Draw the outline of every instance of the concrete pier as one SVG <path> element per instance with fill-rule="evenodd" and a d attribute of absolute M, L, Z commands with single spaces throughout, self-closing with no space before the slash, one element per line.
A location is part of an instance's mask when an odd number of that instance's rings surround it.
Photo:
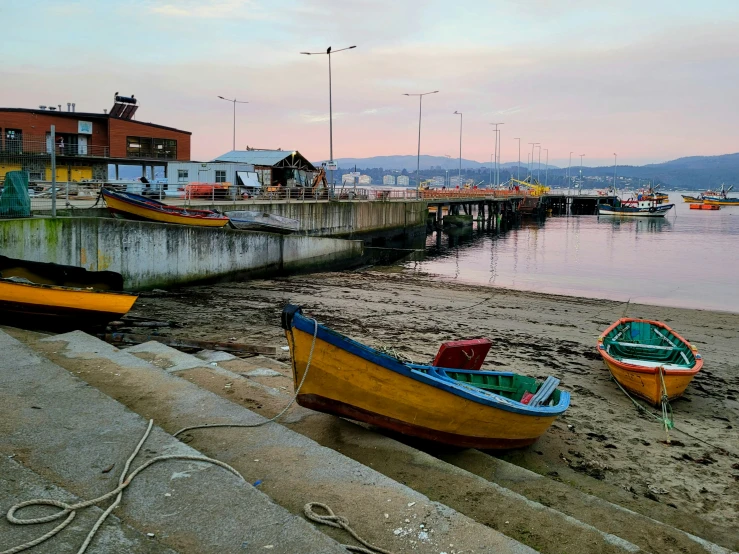
<path fill-rule="evenodd" d="M 0 252 L 9 257 L 42 262 L 49 262 L 82 267 L 94 271 L 109 270 L 123 274 L 125 289 L 132 290 L 160 287 L 239 276 L 268 275 L 329 268 L 348 264 L 363 254 L 363 242 L 330 238 L 184 226 L 103 218 L 70 218 L 19 219 L 0 221 Z"/>

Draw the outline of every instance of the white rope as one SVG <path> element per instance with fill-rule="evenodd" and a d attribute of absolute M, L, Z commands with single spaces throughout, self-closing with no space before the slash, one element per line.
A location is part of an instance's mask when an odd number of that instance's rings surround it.
<path fill-rule="evenodd" d="M 316 502 L 312 502 L 304 505 L 304 512 L 306 517 L 315 522 L 346 530 L 354 538 L 365 547 L 342 544 L 341 546 L 352 552 L 356 552 L 362 554 L 393 554 L 392 552 L 373 545 L 363 539 L 349 526 L 349 522 L 346 517 L 335 515 L 329 506 Z M 314 507 L 322 508 L 327 514 L 323 515 L 315 512 Z"/>
<path fill-rule="evenodd" d="M 268 423 L 275 421 L 285 414 L 296 400 L 308 374 L 309 369 L 311 364 L 317 337 L 318 325 L 317 321 L 313 318 L 314 328 L 313 337 L 310 351 L 306 367 L 302 378 L 292 398 L 282 411 L 275 416 L 267 420 L 252 424 L 238 423 L 221 423 L 196 425 L 183 428 L 172 435 L 176 437 L 184 432 L 196 429 L 211 428 L 250 428 L 259 427 Z"/>
<path fill-rule="evenodd" d="M 77 510 L 98 504 L 116 495 L 115 500 L 103 513 L 89 532 L 77 554 L 84 553 L 100 527 L 111 512 L 120 503 L 124 489 L 128 487 L 137 475 L 155 463 L 170 460 L 185 460 L 209 463 L 223 468 L 245 481 L 238 471 L 224 462 L 203 456 L 185 455 L 170 455 L 155 457 L 140 466 L 127 476 L 130 466 L 150 434 L 153 424 L 153 420 L 149 420 L 147 430 L 126 462 L 120 477 L 118 486 L 109 492 L 97 498 L 72 504 L 50 499 L 36 499 L 27 501 L 14 505 L 7 511 L 6 518 L 11 524 L 22 525 L 30 525 L 50 522 L 59 519 L 68 514 L 67 519 L 55 528 L 38 538 L 4 551 L 0 554 L 15 554 L 36 546 L 54 536 L 66 527 L 74 519 Z M 61 508 L 60 512 L 43 517 L 28 519 L 22 519 L 15 516 L 18 511 L 33 505 L 47 505 Z"/>

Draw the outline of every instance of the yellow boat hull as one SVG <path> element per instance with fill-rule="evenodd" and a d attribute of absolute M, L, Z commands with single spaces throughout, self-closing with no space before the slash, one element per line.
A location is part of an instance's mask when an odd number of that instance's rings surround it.
<path fill-rule="evenodd" d="M 11 324 L 15 318 L 31 318 L 42 321 L 46 319 L 73 323 L 82 328 L 95 326 L 119 318 L 127 313 L 137 299 L 136 295 L 126 293 L 80 289 L 48 285 L 12 282 L 3 280 L 0 284 L 0 311 Z"/>
<path fill-rule="evenodd" d="M 305 407 L 384 427 L 405 434 L 458 446 L 486 449 L 519 447 L 533 443 L 549 428 L 557 416 L 535 416 L 518 414 L 481 404 L 409 378 L 343 349 L 317 338 L 308 374 L 297 398 L 298 403 Z M 314 335 L 294 327 L 286 332 L 292 356 L 296 388 L 303 378 Z"/>
<path fill-rule="evenodd" d="M 735 201 L 715 200 L 706 199 L 702 201 L 704 202 L 702 203 L 710 205 L 729 206 L 739 206 L 739 201 Z"/>
<path fill-rule="evenodd" d="M 223 227 L 230 221 L 226 218 L 197 218 L 161 212 L 122 201 L 117 198 L 108 196 L 106 200 L 108 207 L 112 212 L 147 220 L 164 223 L 208 227 Z"/>
<path fill-rule="evenodd" d="M 651 373 L 632 371 L 624 368 L 614 363 L 604 360 L 614 378 L 629 392 L 655 405 L 660 405 L 662 396 L 662 387 L 659 372 Z M 694 377 L 694 372 L 686 375 L 665 374 L 664 378 L 667 391 L 668 400 L 672 400 L 682 396 Z"/>

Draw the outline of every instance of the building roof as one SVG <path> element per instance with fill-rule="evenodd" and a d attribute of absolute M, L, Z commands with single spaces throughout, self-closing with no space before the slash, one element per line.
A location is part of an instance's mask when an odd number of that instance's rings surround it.
<path fill-rule="evenodd" d="M 316 168 L 304 157 L 298 151 L 288 150 L 234 150 L 220 156 L 211 161 L 218 162 L 225 162 L 244 163 L 251 164 L 255 166 L 272 167 L 295 168 L 314 172 Z"/>
<path fill-rule="evenodd" d="M 0 112 L 31 113 L 39 115 L 44 115 L 58 117 L 65 117 L 81 119 L 81 118 L 92 119 L 114 119 L 133 123 L 177 132 L 190 135 L 192 134 L 191 132 L 158 124 L 133 120 L 128 120 L 120 118 L 115 118 L 108 114 L 102 113 L 80 112 L 56 111 L 38 109 L 18 108 L 10 108 L 0 107 Z"/>

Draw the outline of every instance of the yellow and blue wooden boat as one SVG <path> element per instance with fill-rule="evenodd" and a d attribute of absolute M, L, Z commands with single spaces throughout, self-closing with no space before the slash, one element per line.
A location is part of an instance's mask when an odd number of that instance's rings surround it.
<path fill-rule="evenodd" d="M 123 280 L 120 274 L 107 271 L 93 272 L 77 267 L 48 263 L 32 262 L 0 256 L 0 321 L 6 324 L 48 329 L 87 329 L 94 328 L 121 317 L 129 311 L 137 299 L 137 295 L 121 292 Z"/>
<path fill-rule="evenodd" d="M 140 219 L 164 223 L 212 227 L 222 227 L 229 223 L 229 218 L 213 211 L 190 209 L 184 207 L 168 205 L 139 195 L 125 192 L 116 192 L 106 189 L 102 189 L 102 195 L 111 213 L 131 219 Z"/>
<path fill-rule="evenodd" d="M 691 344 L 663 322 L 632 318 L 621 318 L 606 329 L 598 339 L 597 349 L 615 380 L 626 390 L 658 406 L 664 400 L 670 400 L 680 397 L 703 365 L 702 357 Z"/>
<path fill-rule="evenodd" d="M 551 377 L 542 383 L 532 378 L 508 372 L 461 370 L 407 363 L 352 340 L 304 316 L 298 306 L 289 305 L 283 310 L 282 320 L 292 356 L 292 365 L 298 403 L 304 407 L 375 425 L 408 435 L 461 447 L 492 449 L 521 447 L 534 443 L 569 406 L 570 394 L 557 388 L 559 381 Z"/>

